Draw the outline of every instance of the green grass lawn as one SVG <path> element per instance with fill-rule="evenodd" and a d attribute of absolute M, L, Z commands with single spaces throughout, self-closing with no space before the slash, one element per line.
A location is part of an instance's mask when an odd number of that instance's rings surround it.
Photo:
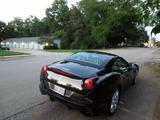
<path fill-rule="evenodd" d="M 156 71 L 160 72 L 160 63 L 156 62 L 157 63 L 151 63 L 151 65 Z"/>
<path fill-rule="evenodd" d="M 44 51 L 53 52 L 72 52 L 85 51 L 89 51 L 93 50 L 93 51 L 97 49 L 82 49 L 84 50 L 78 49 L 55 49 L 53 50 L 46 50 Z"/>
<path fill-rule="evenodd" d="M 4 50 L 0 50 L 0 57 L 7 56 L 22 55 L 26 55 L 27 53 L 16 52 L 12 51 Z"/>
<path fill-rule="evenodd" d="M 45 50 L 43 51 L 52 52 L 73 52 L 86 51 L 97 51 L 104 50 L 108 50 L 121 49 L 119 48 L 108 48 L 104 49 L 51 49 Z M 121 48 L 123 48 L 122 46 Z M 129 48 L 129 47 L 128 46 L 128 48 Z"/>

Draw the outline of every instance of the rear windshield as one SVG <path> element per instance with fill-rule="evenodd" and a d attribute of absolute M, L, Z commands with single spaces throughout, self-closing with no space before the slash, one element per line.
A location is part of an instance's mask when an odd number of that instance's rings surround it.
<path fill-rule="evenodd" d="M 74 54 L 67 58 L 67 60 L 75 61 L 80 62 L 82 62 L 88 64 L 94 65 L 98 67 L 102 66 L 103 65 L 108 63 L 108 62 L 111 58 L 112 57 L 104 54 L 103 54 L 88 52 L 80 52 L 75 54 Z"/>

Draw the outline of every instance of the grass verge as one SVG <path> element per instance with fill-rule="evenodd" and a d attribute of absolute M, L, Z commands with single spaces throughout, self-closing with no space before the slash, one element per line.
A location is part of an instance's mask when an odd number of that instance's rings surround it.
<path fill-rule="evenodd" d="M 47 49 L 43 51 L 52 52 L 73 52 L 86 51 L 101 51 L 105 50 L 103 51 L 110 50 L 118 49 L 129 48 L 133 48 L 131 47 L 123 47 L 119 48 L 108 48 L 104 49 L 106 48 L 102 49 L 48 49 L 47 51 Z"/>
<path fill-rule="evenodd" d="M 157 101 L 157 102 L 154 113 L 153 118 L 153 120 L 160 120 L 160 96 Z"/>
<path fill-rule="evenodd" d="M 17 52 L 12 51 L 0 50 L 0 57 L 8 56 L 21 55 L 27 55 L 27 53 Z"/>
<path fill-rule="evenodd" d="M 160 62 L 153 62 L 149 64 L 151 65 L 151 67 L 155 70 L 159 72 L 160 72 Z"/>
<path fill-rule="evenodd" d="M 97 50 L 95 49 L 82 49 L 84 50 L 78 49 L 72 49 L 74 50 L 70 49 L 55 49 L 53 50 L 46 50 L 44 51 L 53 52 L 75 52 L 82 51 L 86 51 Z"/>

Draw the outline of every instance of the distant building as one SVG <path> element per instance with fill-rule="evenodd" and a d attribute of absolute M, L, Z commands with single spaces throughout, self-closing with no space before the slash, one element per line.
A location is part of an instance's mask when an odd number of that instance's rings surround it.
<path fill-rule="evenodd" d="M 10 38 L 1 43 L 1 44 L 5 44 L 9 45 L 10 48 L 14 48 L 27 49 L 43 49 L 43 46 L 45 46 L 38 43 L 39 39 L 39 37 L 22 37 L 20 38 Z"/>
<path fill-rule="evenodd" d="M 39 43 L 40 37 L 22 37 L 20 38 L 10 38 L 2 42 L 1 44 L 5 44 L 9 45 L 10 48 L 14 48 L 25 49 L 44 49 L 42 48 L 46 45 L 48 45 L 48 43 L 42 44 Z M 58 48 L 61 48 L 61 43 L 59 38 L 57 38 L 53 37 L 53 43 L 57 45 Z"/>

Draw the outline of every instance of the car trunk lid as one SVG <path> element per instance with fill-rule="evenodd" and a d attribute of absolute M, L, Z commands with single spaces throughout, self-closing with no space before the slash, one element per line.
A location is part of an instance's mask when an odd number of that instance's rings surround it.
<path fill-rule="evenodd" d="M 48 67 L 51 68 L 57 69 L 61 71 L 62 71 L 67 74 L 67 73 L 71 75 L 76 76 L 80 78 L 87 78 L 93 75 L 97 75 L 96 74 L 99 70 L 99 69 L 87 66 L 72 62 L 60 62 L 53 64 Z"/>
<path fill-rule="evenodd" d="M 83 89 L 83 80 L 85 80 L 85 79 L 90 77 L 91 76 L 96 75 L 96 74 L 98 70 L 98 69 L 86 66 L 71 62 L 64 63 L 58 62 L 60 63 L 56 63 L 52 65 L 48 66 L 47 75 L 48 73 L 48 79 L 52 81 L 52 83 L 54 83 L 69 89 L 82 91 Z"/>

